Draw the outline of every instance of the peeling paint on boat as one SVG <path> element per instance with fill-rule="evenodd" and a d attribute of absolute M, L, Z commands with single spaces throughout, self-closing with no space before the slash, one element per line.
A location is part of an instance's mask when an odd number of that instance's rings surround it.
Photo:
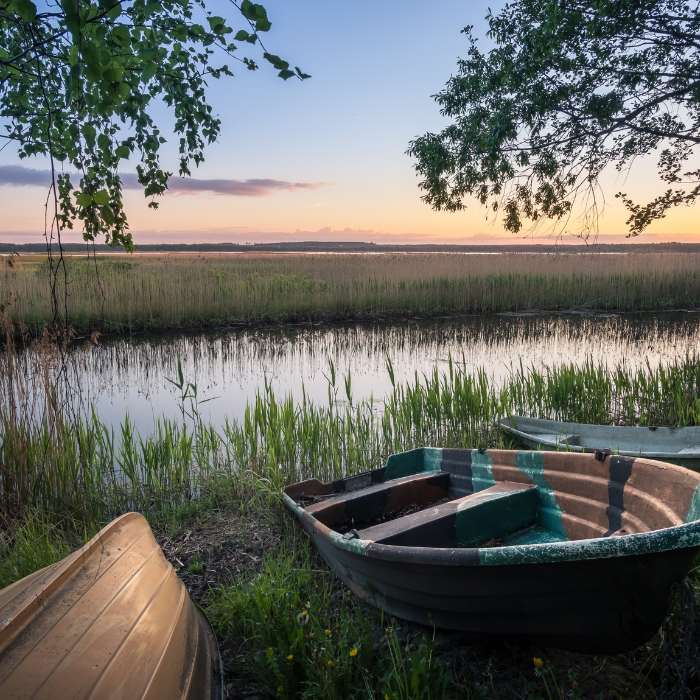
<path fill-rule="evenodd" d="M 482 490 L 494 485 L 496 483 L 492 471 L 492 461 L 487 451 L 471 450 L 471 469 L 473 489 L 476 491 Z"/>
<path fill-rule="evenodd" d="M 700 483 L 695 492 L 688 511 L 685 521 L 689 523 L 696 520 L 700 521 Z"/>
<path fill-rule="evenodd" d="M 563 538 L 567 537 L 562 521 L 562 512 L 553 490 L 547 480 L 544 473 L 544 460 L 541 452 L 527 451 L 518 451 L 516 458 L 517 467 L 537 486 L 540 499 L 540 521 L 546 529 Z"/>

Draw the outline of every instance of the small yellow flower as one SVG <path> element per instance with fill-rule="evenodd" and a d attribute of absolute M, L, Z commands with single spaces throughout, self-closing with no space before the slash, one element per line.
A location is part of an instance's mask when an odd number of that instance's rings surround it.
<path fill-rule="evenodd" d="M 336 664 L 335 664 L 334 660 L 330 659 L 329 658 L 326 662 L 326 666 L 329 668 L 334 668 Z"/>
<path fill-rule="evenodd" d="M 354 658 L 355 657 L 358 655 L 358 651 L 357 647 L 353 647 L 349 652 L 349 656 Z"/>
<path fill-rule="evenodd" d="M 292 654 L 290 654 L 286 657 L 288 661 L 293 661 L 294 659 L 294 655 Z"/>
<path fill-rule="evenodd" d="M 331 629 L 330 628 L 326 628 L 324 631 L 325 635 L 328 637 L 330 637 L 332 633 Z"/>
<path fill-rule="evenodd" d="M 544 660 L 540 657 L 533 657 L 533 664 L 536 669 L 542 669 L 544 665 Z"/>

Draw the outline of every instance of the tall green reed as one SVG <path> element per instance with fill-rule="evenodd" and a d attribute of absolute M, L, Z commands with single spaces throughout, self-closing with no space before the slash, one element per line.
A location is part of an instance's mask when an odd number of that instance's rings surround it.
<path fill-rule="evenodd" d="M 127 416 L 116 434 L 95 413 L 71 421 L 59 415 L 27 418 L 0 406 L 1 515 L 12 518 L 34 508 L 68 514 L 82 521 L 100 522 L 131 508 L 156 516 L 195 501 L 216 497 L 221 484 L 262 494 L 276 493 L 286 483 L 312 477 L 324 480 L 380 466 L 390 453 L 423 445 L 488 447 L 510 445 L 498 428 L 498 421 L 511 413 L 585 422 L 687 425 L 700 423 L 700 357 L 686 357 L 661 368 L 610 369 L 590 361 L 580 366 L 568 365 L 537 370 L 522 367 L 503 383 L 495 385 L 483 370 L 467 371 L 450 360 L 445 371 L 434 370 L 401 385 L 394 382 L 391 362 L 386 362 L 393 388 L 381 402 L 354 399 L 349 375 L 339 388 L 335 367 L 328 369 L 328 400 L 319 406 L 303 394 L 300 400 L 278 395 L 268 382 L 246 408 L 241 421 L 226 421 L 220 430 L 200 420 L 159 421 L 153 434 L 143 436 Z"/>

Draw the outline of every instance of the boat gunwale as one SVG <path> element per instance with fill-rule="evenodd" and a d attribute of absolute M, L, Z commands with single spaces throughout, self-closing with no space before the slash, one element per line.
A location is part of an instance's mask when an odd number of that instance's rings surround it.
<path fill-rule="evenodd" d="M 539 420 L 561 425 L 565 421 L 557 421 L 546 419 L 535 419 L 525 416 L 510 416 L 507 419 L 499 420 L 499 427 L 514 436 L 530 442 L 549 447 L 558 448 L 557 452 L 593 453 L 599 449 L 609 449 L 604 447 L 598 448 L 572 444 L 565 441 L 557 442 L 547 439 L 540 439 L 539 434 L 526 432 L 506 422 L 514 419 Z M 680 461 L 690 461 L 700 459 L 700 451 L 694 452 L 669 452 L 643 451 L 635 452 L 623 449 L 614 451 L 613 454 L 623 456 L 655 460 L 665 460 L 672 459 Z M 608 426 L 600 424 L 582 424 L 576 424 L 585 427 L 630 428 L 648 429 L 648 426 Z M 700 426 L 682 426 L 686 427 L 700 427 Z"/>
<path fill-rule="evenodd" d="M 549 543 L 536 543 L 490 547 L 443 548 L 382 544 L 373 541 L 347 537 L 325 525 L 294 500 L 286 491 L 305 482 L 297 482 L 286 487 L 282 492 L 284 503 L 302 523 L 306 523 L 316 535 L 326 540 L 336 548 L 374 559 L 411 564 L 424 564 L 471 567 L 487 566 L 532 565 L 573 562 L 636 556 L 688 549 L 700 548 L 700 519 L 669 527 L 638 533 L 632 533 L 619 537 L 600 537 Z M 688 471 L 683 467 L 666 463 L 657 463 L 663 470 Z M 641 461 L 654 464 L 657 460 L 637 457 Z M 558 452 L 538 450 L 542 454 L 562 454 Z M 436 469 L 423 472 L 440 471 Z"/>

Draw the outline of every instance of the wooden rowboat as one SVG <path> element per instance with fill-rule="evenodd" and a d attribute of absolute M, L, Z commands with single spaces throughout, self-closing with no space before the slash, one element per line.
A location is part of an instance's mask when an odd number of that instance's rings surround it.
<path fill-rule="evenodd" d="M 139 514 L 129 513 L 112 522 L 80 549 L 54 565 L 42 569 L 0 591 L 0 697 L 4 699 L 35 698 L 166 698 L 209 699 L 222 697 L 219 653 L 209 625 L 196 607 L 157 544 L 146 520 Z"/>
<path fill-rule="evenodd" d="M 672 585 L 684 578 L 700 548 L 700 474 L 666 463 L 618 456 L 552 452 L 424 448 L 391 456 L 383 468 L 330 483 L 308 480 L 285 488 L 284 499 L 333 571 L 361 598 L 396 616 L 422 624 L 461 631 L 470 639 L 481 641 L 507 638 L 590 652 L 617 652 L 635 647 L 652 636 L 666 615 Z"/>
<path fill-rule="evenodd" d="M 562 422 L 518 416 L 511 416 L 500 423 L 503 430 L 516 437 L 526 445 L 536 449 L 561 449 L 577 452 L 594 452 L 601 449 L 607 449 L 616 454 L 654 459 L 671 462 L 689 468 L 700 469 L 700 426 L 679 427 L 675 428 L 665 427 L 610 426 Z"/>

